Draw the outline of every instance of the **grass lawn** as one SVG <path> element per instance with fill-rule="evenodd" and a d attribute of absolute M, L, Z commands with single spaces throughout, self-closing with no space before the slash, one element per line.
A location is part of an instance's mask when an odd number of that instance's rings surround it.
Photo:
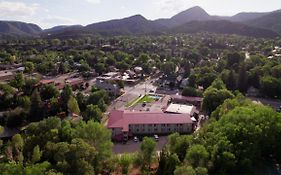
<path fill-rule="evenodd" d="M 140 99 L 137 103 L 141 103 L 145 102 L 150 103 L 155 101 L 156 100 L 148 95 L 146 95 Z"/>
<path fill-rule="evenodd" d="M 146 95 L 142 97 L 138 97 L 132 101 L 127 104 L 126 103 L 126 107 L 130 107 L 136 104 L 142 103 L 145 102 L 150 103 L 155 101 L 156 100 L 152 98 L 148 95 Z"/>

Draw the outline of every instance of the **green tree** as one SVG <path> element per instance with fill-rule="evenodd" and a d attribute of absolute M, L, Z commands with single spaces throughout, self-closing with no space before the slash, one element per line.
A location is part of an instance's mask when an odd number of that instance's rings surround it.
<path fill-rule="evenodd" d="M 88 105 L 86 109 L 85 114 L 83 116 L 84 120 L 86 120 L 87 121 L 92 119 L 93 120 L 97 122 L 101 122 L 101 120 L 103 116 L 103 114 L 99 107 L 96 105 L 91 105 L 93 104 L 89 105 Z"/>
<path fill-rule="evenodd" d="M 129 154 L 122 154 L 119 159 L 119 163 L 122 168 L 122 174 L 126 174 L 124 175 L 128 174 L 130 165 L 131 165 L 133 160 L 131 155 Z"/>
<path fill-rule="evenodd" d="M 188 150 L 186 155 L 185 160 L 189 163 L 194 167 L 198 167 L 202 166 L 202 167 L 206 166 L 208 160 L 209 154 L 206 150 L 204 146 L 200 145 L 192 145 Z"/>
<path fill-rule="evenodd" d="M 23 73 L 20 73 L 16 74 L 14 79 L 10 82 L 11 86 L 12 86 L 21 90 L 25 85 L 25 81 Z"/>
<path fill-rule="evenodd" d="M 174 170 L 174 175 L 196 175 L 196 171 L 190 166 L 181 166 L 177 167 L 175 171 Z"/>
<path fill-rule="evenodd" d="M 93 165 L 96 173 L 102 172 L 101 171 L 106 164 L 106 160 L 111 156 L 112 152 L 112 145 L 113 147 L 111 140 L 111 132 L 108 130 L 102 125 L 91 120 L 90 119 L 87 123 L 83 122 L 78 125 L 75 131 L 74 136 L 78 138 L 80 138 L 84 140 L 96 149 L 97 153 L 93 161 Z"/>
<path fill-rule="evenodd" d="M 56 87 L 52 84 L 48 84 L 50 85 L 44 85 L 41 90 L 40 93 L 40 94 L 42 98 L 42 99 L 47 100 L 53 98 L 57 98 L 59 96 L 59 92 Z"/>
<path fill-rule="evenodd" d="M 33 164 L 38 163 L 36 162 L 40 161 L 42 154 L 40 150 L 40 147 L 37 145 L 36 145 L 33 150 L 32 159 L 31 160 Z"/>
<path fill-rule="evenodd" d="M 152 138 L 146 137 L 145 136 L 142 142 L 140 147 L 140 151 L 139 155 L 142 162 L 142 163 L 141 167 L 143 171 L 148 171 L 152 162 L 155 152 L 156 143 L 155 142 Z"/>
<path fill-rule="evenodd" d="M 244 64 L 243 64 L 240 66 L 238 78 L 237 87 L 238 88 L 240 92 L 246 92 L 248 88 L 248 84 L 247 75 L 246 69 Z"/>
<path fill-rule="evenodd" d="M 168 149 L 165 147 L 161 150 L 159 164 L 156 175 L 168 175 L 173 174 L 173 173 L 178 165 L 180 164 L 180 160 L 179 160 L 177 155 L 169 153 Z"/>
<path fill-rule="evenodd" d="M 34 63 L 32 62 L 27 61 L 27 62 L 24 63 L 24 69 L 25 67 L 24 71 L 27 73 L 32 73 L 34 71 L 35 67 Z"/>
<path fill-rule="evenodd" d="M 67 104 L 70 98 L 73 94 L 72 89 L 69 85 L 66 85 L 63 90 L 61 94 L 61 104 L 63 111 L 67 111 L 68 108 Z"/>
<path fill-rule="evenodd" d="M 280 79 L 275 78 L 270 76 L 265 76 L 261 78 L 260 83 L 261 89 L 260 89 L 262 94 L 265 96 L 271 97 L 272 98 L 281 97 L 281 86 Z"/>
<path fill-rule="evenodd" d="M 79 116 L 80 112 L 79 106 L 76 100 L 73 96 L 70 96 L 70 97 L 67 104 L 68 108 L 68 111 L 72 113 L 77 114 L 78 114 Z"/>
<path fill-rule="evenodd" d="M 44 115 L 43 110 L 43 103 L 41 99 L 41 97 L 37 89 L 35 89 L 32 94 L 31 97 L 31 103 L 30 112 L 30 116 L 29 120 L 32 121 L 38 121 L 43 118 Z"/>

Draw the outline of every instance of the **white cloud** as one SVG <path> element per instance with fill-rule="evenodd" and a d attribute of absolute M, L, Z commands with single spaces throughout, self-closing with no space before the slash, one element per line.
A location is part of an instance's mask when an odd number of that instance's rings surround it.
<path fill-rule="evenodd" d="M 13 18 L 17 17 L 20 18 L 34 15 L 39 8 L 39 4 L 35 3 L 31 4 L 27 4 L 22 2 L 17 2 L 1 1 L 0 4 L 0 17 L 3 18 Z"/>
<path fill-rule="evenodd" d="M 102 1 L 100 0 L 85 0 L 89 3 L 96 4 L 98 4 Z"/>

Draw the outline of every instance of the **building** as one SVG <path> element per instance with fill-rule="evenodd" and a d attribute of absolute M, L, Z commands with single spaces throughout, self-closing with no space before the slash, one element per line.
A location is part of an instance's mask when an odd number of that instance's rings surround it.
<path fill-rule="evenodd" d="M 0 81 L 9 81 L 13 79 L 15 75 L 13 72 L 9 71 L 0 71 Z"/>
<path fill-rule="evenodd" d="M 120 110 L 113 110 L 109 115 L 109 120 L 107 126 L 107 128 L 112 130 L 112 136 L 113 140 L 117 141 L 128 140 L 128 138 L 137 135 L 154 135 L 152 134 L 167 135 L 175 132 L 182 133 L 193 133 L 194 124 L 189 115 L 187 114 L 172 114 L 160 112 L 139 112 Z"/>
<path fill-rule="evenodd" d="M 121 89 L 120 88 L 117 84 L 113 84 L 107 81 L 103 80 L 99 80 L 97 79 L 95 86 L 100 89 L 103 89 L 113 94 L 119 95 L 121 93 Z"/>
<path fill-rule="evenodd" d="M 165 111 L 165 113 L 178 114 L 186 114 L 190 116 L 190 117 L 194 117 L 197 118 L 199 113 L 199 112 L 196 108 L 195 106 L 191 105 L 177 104 L 171 103 L 167 108 Z"/>
<path fill-rule="evenodd" d="M 195 106 L 199 108 L 200 108 L 202 103 L 203 99 L 202 97 L 193 97 L 189 96 L 175 95 L 171 95 L 171 102 L 174 103 L 186 104 L 190 104 Z"/>
<path fill-rule="evenodd" d="M 71 86 L 73 90 L 74 90 L 78 89 L 82 87 L 84 82 L 83 79 L 79 78 L 70 78 L 72 79 L 68 79 L 64 82 L 67 84 Z"/>

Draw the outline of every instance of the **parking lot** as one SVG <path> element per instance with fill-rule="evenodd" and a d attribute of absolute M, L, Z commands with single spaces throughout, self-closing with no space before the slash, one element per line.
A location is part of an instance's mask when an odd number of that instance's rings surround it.
<path fill-rule="evenodd" d="M 113 149 L 113 153 L 117 154 L 128 153 L 133 153 L 139 151 L 141 143 L 141 141 L 137 142 L 136 142 L 133 140 L 129 140 L 126 144 L 118 143 L 114 143 Z M 156 151 L 161 151 L 162 149 L 168 141 L 168 136 L 159 136 L 159 139 L 156 146 Z"/>

